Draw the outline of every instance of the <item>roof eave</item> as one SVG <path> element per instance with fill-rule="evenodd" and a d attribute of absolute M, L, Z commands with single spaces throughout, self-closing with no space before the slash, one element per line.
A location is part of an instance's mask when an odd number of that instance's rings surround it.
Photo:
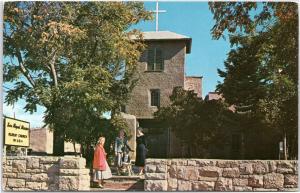
<path fill-rule="evenodd" d="M 159 41 L 184 41 L 186 44 L 186 53 L 188 54 L 192 53 L 191 52 L 192 38 L 183 38 L 179 39 L 142 39 L 142 41 L 153 41 L 151 42 L 156 41 L 156 42 Z"/>

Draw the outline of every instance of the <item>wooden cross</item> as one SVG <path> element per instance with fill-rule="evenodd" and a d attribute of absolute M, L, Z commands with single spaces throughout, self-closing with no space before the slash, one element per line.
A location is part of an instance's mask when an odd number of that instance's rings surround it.
<path fill-rule="evenodd" d="M 166 10 L 159 10 L 158 1 L 159 0 L 156 0 L 156 10 L 152 11 L 152 12 L 156 13 L 156 31 L 158 31 L 159 17 L 159 15 L 157 14 L 166 12 Z"/>

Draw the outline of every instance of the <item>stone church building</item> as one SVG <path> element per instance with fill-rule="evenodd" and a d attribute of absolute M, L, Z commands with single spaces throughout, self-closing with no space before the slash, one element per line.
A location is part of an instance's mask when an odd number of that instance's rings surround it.
<path fill-rule="evenodd" d="M 167 157 L 180 157 L 184 156 L 184 150 L 181 146 L 181 141 L 174 136 L 171 128 L 164 128 L 153 119 L 153 113 L 157 111 L 159 107 L 169 106 L 170 102 L 169 97 L 175 87 L 182 87 L 188 90 L 192 90 L 196 93 L 198 97 L 202 97 L 202 77 L 190 76 L 185 76 L 185 62 L 186 54 L 191 53 L 192 38 L 169 31 L 157 31 L 155 32 L 143 32 L 143 38 L 147 46 L 147 48 L 142 54 L 139 61 L 136 75 L 139 79 L 131 94 L 130 99 L 123 110 L 126 114 L 134 115 L 136 117 L 137 125 L 143 128 L 146 136 L 149 150 L 148 155 L 150 157 L 166 158 Z"/>

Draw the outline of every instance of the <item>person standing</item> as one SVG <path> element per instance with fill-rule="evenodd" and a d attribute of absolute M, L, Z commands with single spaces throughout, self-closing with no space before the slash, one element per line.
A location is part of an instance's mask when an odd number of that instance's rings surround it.
<path fill-rule="evenodd" d="M 139 167 L 139 175 L 142 175 L 144 173 L 144 169 L 146 156 L 148 149 L 146 147 L 146 142 L 145 137 L 142 131 L 142 128 L 139 127 L 137 130 L 136 145 L 137 143 L 136 152 L 136 158 L 135 165 Z"/>
<path fill-rule="evenodd" d="M 118 175 L 120 175 L 120 171 L 122 167 L 123 163 L 123 161 L 122 159 L 124 155 L 124 151 L 127 149 L 130 149 L 128 150 L 132 151 L 128 144 L 128 141 L 126 136 L 125 133 L 124 129 L 122 129 L 119 131 L 119 135 L 115 140 L 115 164 L 117 167 L 117 171 Z"/>
<path fill-rule="evenodd" d="M 103 188 L 104 180 L 104 179 L 108 179 L 112 177 L 111 171 L 106 160 L 106 156 L 107 154 L 105 151 L 104 147 L 105 139 L 104 137 L 100 137 L 98 141 L 94 151 L 93 168 L 95 170 L 94 177 L 94 182 L 98 182 L 97 187 L 102 188 Z"/>

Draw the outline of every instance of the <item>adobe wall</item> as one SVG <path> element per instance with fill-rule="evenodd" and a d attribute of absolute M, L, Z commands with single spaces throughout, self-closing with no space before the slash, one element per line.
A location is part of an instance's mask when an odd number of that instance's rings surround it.
<path fill-rule="evenodd" d="M 84 158 L 78 157 L 61 157 L 39 156 L 28 156 L 26 157 L 8 156 L 2 158 L 2 190 L 7 191 L 70 191 L 89 190 L 90 185 L 90 181 L 89 170 L 85 168 L 86 162 Z"/>
<path fill-rule="evenodd" d="M 202 98 L 202 77 L 188 76 L 186 76 L 184 82 L 184 88 L 185 90 L 189 90 L 194 91 L 195 94 L 197 94 L 197 97 Z"/>
<path fill-rule="evenodd" d="M 53 132 L 50 131 L 49 128 L 40 128 L 36 129 L 31 129 L 30 132 L 30 147 L 28 148 L 31 148 L 33 152 L 43 152 L 48 154 L 52 154 L 53 152 Z M 64 152 L 75 152 L 73 143 L 69 142 L 64 142 Z M 77 153 L 80 152 L 80 144 L 75 144 L 76 151 Z"/>
<path fill-rule="evenodd" d="M 190 159 L 147 159 L 146 162 L 144 187 L 145 191 L 297 191 L 298 183 L 298 161 L 266 160 L 212 160 Z"/>
<path fill-rule="evenodd" d="M 160 104 L 162 107 L 170 104 L 170 100 L 169 97 L 172 93 L 174 87 L 179 86 L 184 87 L 184 65 L 186 48 L 185 47 L 185 43 L 181 41 L 161 41 L 157 42 L 147 42 L 147 47 L 152 46 L 163 49 L 164 65 L 164 71 L 160 72 L 147 72 L 147 50 L 142 54 L 139 62 L 137 66 L 137 73 L 134 75 L 139 79 L 136 86 L 132 89 L 131 95 L 128 102 L 126 106 L 126 113 L 134 115 L 139 119 L 146 118 L 153 118 L 153 113 L 157 111 L 157 107 L 150 106 L 150 89 L 160 89 Z"/>

